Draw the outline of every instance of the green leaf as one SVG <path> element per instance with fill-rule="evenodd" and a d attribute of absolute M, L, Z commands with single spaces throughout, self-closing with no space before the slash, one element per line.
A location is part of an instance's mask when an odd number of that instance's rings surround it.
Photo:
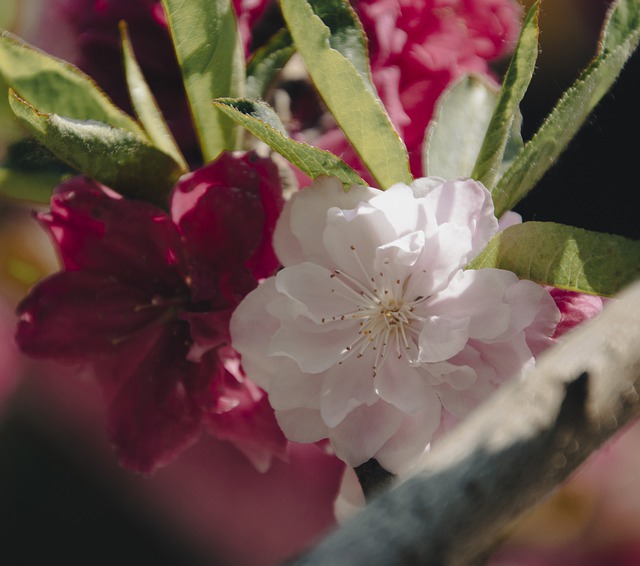
<path fill-rule="evenodd" d="M 243 97 L 245 77 L 244 54 L 238 33 L 236 20 L 231 0 L 162 0 L 167 17 L 196 129 L 205 161 L 212 161 L 221 151 L 238 149 L 238 129 L 234 122 L 212 108 L 211 101 L 218 97 Z"/>
<path fill-rule="evenodd" d="M 604 41 L 598 55 L 577 80 L 564 94 L 556 106 L 530 141 L 526 143 L 523 149 L 492 191 L 496 212 L 498 216 L 515 206 L 535 185 L 538 181 L 555 162 L 601 99 L 612 86 L 628 59 L 637 47 L 640 36 L 640 3 L 635 0 L 621 0 L 614 5 L 603 34 Z"/>
<path fill-rule="evenodd" d="M 313 179 L 322 174 L 338 177 L 348 189 L 351 184 L 367 185 L 356 172 L 332 153 L 289 138 L 285 129 L 275 111 L 264 102 L 242 99 L 219 99 L 213 102 L 223 112 L 243 126 L 250 132 L 297 167 L 304 173 Z"/>
<path fill-rule="evenodd" d="M 515 117 L 519 114 L 519 105 L 529 85 L 534 71 L 538 53 L 538 20 L 539 2 L 535 2 L 524 20 L 520 36 L 509 66 L 506 72 L 494 112 L 472 173 L 471 177 L 481 182 L 489 189 L 493 188 L 498 177 L 503 159 L 508 139 L 511 133 Z"/>
<path fill-rule="evenodd" d="M 494 237 L 482 253 L 468 267 L 475 269 L 493 267 L 510 270 L 521 278 L 529 279 L 539 283 L 576 291 L 604 296 L 613 296 L 625 286 L 640 277 L 640 242 L 615 235 L 590 231 L 576 227 L 548 222 L 527 222 L 508 228 Z"/>
<path fill-rule="evenodd" d="M 610 52 L 623 45 L 626 41 L 640 26 L 640 7 L 637 0 L 618 0 L 611 5 L 608 11 L 603 28 L 600 46 L 598 53 L 600 55 Z"/>
<path fill-rule="evenodd" d="M 162 151 L 173 158 L 183 172 L 187 171 L 188 167 L 184 159 L 148 85 L 145 80 L 134 54 L 128 33 L 126 24 L 123 20 L 120 24 L 120 29 L 122 40 L 125 70 L 125 74 L 129 93 L 134 109 L 151 141 Z"/>
<path fill-rule="evenodd" d="M 13 200 L 34 203 L 47 203 L 53 188 L 66 177 L 73 174 L 73 170 L 55 156 L 41 143 L 30 136 L 16 141 L 8 145 L 3 165 L 0 168 L 0 195 Z M 6 104 L 14 122 L 21 125 L 22 130 L 27 133 L 21 122 L 17 120 L 7 99 Z"/>
<path fill-rule="evenodd" d="M 339 125 L 381 188 L 385 189 L 397 182 L 411 183 L 412 179 L 406 149 L 395 129 L 371 82 L 365 37 L 360 24 L 347 0 L 281 0 L 282 11 L 296 47 L 302 56 L 316 88 Z"/>
<path fill-rule="evenodd" d="M 287 62 L 295 51 L 290 34 L 287 29 L 282 29 L 271 37 L 269 41 L 263 46 L 254 52 L 251 58 L 248 62 L 246 72 L 247 76 L 245 98 L 254 99 L 264 98 L 269 88 L 277 75 Z"/>
<path fill-rule="evenodd" d="M 425 175 L 438 176 L 449 179 L 461 176 L 470 177 L 498 100 L 499 89 L 484 77 L 477 75 L 465 75 L 450 86 L 438 100 L 433 118 L 428 126 L 423 147 L 423 167 Z M 522 148 L 522 139 L 520 135 L 521 116 L 518 111 L 513 121 L 512 130 L 505 152 L 505 159 L 509 159 Z"/>
<path fill-rule="evenodd" d="M 10 104 L 15 114 L 28 128 L 35 138 L 45 145 L 60 159 L 78 171 L 98 181 L 131 198 L 142 198 L 166 207 L 166 197 L 182 171 L 173 159 L 154 146 L 145 138 L 100 122 L 89 120 L 77 120 L 52 113 L 42 113 L 10 90 Z"/>
<path fill-rule="evenodd" d="M 0 74 L 8 85 L 23 98 L 28 100 L 42 112 L 57 114 L 80 120 L 95 120 L 144 137 L 143 131 L 134 120 L 122 111 L 100 90 L 92 79 L 71 64 L 50 56 L 20 40 L 5 30 L 0 36 Z"/>
<path fill-rule="evenodd" d="M 53 189 L 69 174 L 60 172 L 30 172 L 9 168 L 4 166 L 0 168 L 0 196 L 14 200 L 28 202 L 39 204 L 48 204 Z"/>

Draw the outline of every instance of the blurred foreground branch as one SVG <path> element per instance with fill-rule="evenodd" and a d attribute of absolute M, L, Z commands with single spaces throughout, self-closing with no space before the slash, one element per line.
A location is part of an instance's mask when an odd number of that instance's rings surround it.
<path fill-rule="evenodd" d="M 540 357 L 536 369 L 524 380 L 506 385 L 434 448 L 420 473 L 375 499 L 355 518 L 331 534 L 307 554 L 291 562 L 292 566 L 330 565 L 373 566 L 445 565 L 450 566 L 482 564 L 503 538 L 514 521 L 552 492 L 595 450 L 640 412 L 640 282 L 624 291 L 606 307 L 601 315 L 566 334 L 562 343 Z"/>

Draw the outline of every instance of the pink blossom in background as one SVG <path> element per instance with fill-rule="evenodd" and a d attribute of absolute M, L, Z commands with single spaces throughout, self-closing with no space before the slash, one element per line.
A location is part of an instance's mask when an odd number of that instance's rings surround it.
<path fill-rule="evenodd" d="M 550 287 L 547 288 L 560 310 L 561 315 L 561 319 L 556 330 L 554 337 L 560 336 L 579 324 L 587 320 L 592 318 L 601 312 L 607 299 L 595 295 L 591 295 Z"/>
<path fill-rule="evenodd" d="M 426 128 L 433 114 L 435 103 L 446 87 L 465 73 L 476 73 L 495 78 L 489 63 L 508 54 L 513 48 L 519 32 L 523 6 L 513 0 L 359 0 L 354 4 L 368 39 L 373 81 L 393 123 L 408 149 L 413 176 L 422 177 L 422 144 Z M 338 154 L 368 177 L 342 134 L 331 130 L 312 143 Z"/>
<path fill-rule="evenodd" d="M 240 156 L 224 153 L 216 161 L 180 179 L 171 198 L 171 216 L 149 203 L 124 199 L 98 183 L 78 176 L 60 185 L 52 198 L 51 211 L 37 216 L 57 244 L 64 270 L 38 283 L 18 307 L 17 341 L 23 352 L 32 357 L 89 365 L 101 383 L 109 408 L 109 432 L 124 465 L 149 473 L 196 440 L 203 428 L 240 446 L 260 468 L 266 468 L 272 454 L 284 456 L 285 442 L 262 391 L 245 378 L 238 365 L 237 354 L 229 348 L 228 323 L 234 306 L 263 278 L 274 273 L 278 264 L 269 242 L 282 202 L 278 170 L 273 161 L 251 153 Z"/>
<path fill-rule="evenodd" d="M 284 268 L 248 295 L 234 312 L 231 323 L 232 345 L 240 352 L 247 375 L 267 391 L 279 423 L 288 438 L 296 442 L 316 442 L 327 437 L 338 456 L 353 468 L 373 457 L 391 473 L 403 473 L 421 457 L 431 441 L 484 400 L 505 380 L 523 375 L 535 364 L 535 356 L 550 345 L 560 315 L 549 293 L 540 285 L 516 277 L 512 272 L 498 269 L 463 270 L 498 230 L 490 194 L 480 183 L 470 179 L 421 178 L 409 186 L 399 183 L 385 191 L 354 185 L 346 194 L 339 179 L 320 176 L 313 185 L 295 193 L 286 204 L 275 231 L 274 246 Z"/>

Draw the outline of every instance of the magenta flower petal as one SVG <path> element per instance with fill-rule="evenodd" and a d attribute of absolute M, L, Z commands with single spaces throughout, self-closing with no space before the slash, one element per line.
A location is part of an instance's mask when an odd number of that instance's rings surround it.
<path fill-rule="evenodd" d="M 186 345 L 180 348 L 176 339 L 188 340 L 188 326 L 182 322 L 169 325 L 149 327 L 118 347 L 116 351 L 95 358 L 95 370 L 108 402 L 108 432 L 123 465 L 136 471 L 148 473 L 167 463 L 199 437 L 204 412 L 192 394 L 191 389 L 202 389 L 204 381 L 210 384 L 212 376 L 207 367 L 186 360 Z"/>
<path fill-rule="evenodd" d="M 181 244 L 179 235 L 166 213 L 159 208 L 145 202 L 126 200 L 107 188 L 85 177 L 76 177 L 58 186 L 51 200 L 51 212 L 37 215 L 39 220 L 52 236 L 58 247 L 63 265 L 67 271 L 84 270 L 116 276 L 118 280 L 134 287 L 157 291 L 163 287 L 172 291 L 184 285 L 182 273 Z"/>
<path fill-rule="evenodd" d="M 94 181 L 79 177 L 63 183 L 52 196 L 51 211 L 37 217 L 58 246 L 64 270 L 37 284 L 18 307 L 19 323 L 15 339 L 23 352 L 34 357 L 84 364 L 96 375 L 108 405 L 108 431 L 124 466 L 149 474 L 197 439 L 204 425 L 215 435 L 231 441 L 264 470 L 273 455 L 283 456 L 286 443 L 263 392 L 239 371 L 231 374 L 229 368 L 239 356 L 230 348 L 229 323 L 232 309 L 246 293 L 257 285 L 257 276 L 273 275 L 278 264 L 271 246 L 271 236 L 282 202 L 278 171 L 272 161 L 252 154 L 235 155 L 224 153 L 216 162 L 184 178 L 173 194 L 175 224 L 166 212 L 145 202 L 125 199 Z"/>
<path fill-rule="evenodd" d="M 224 389 L 221 393 L 218 410 L 208 414 L 207 419 L 210 432 L 219 439 L 232 441 L 253 463 L 259 471 L 266 471 L 273 455 L 284 460 L 287 456 L 287 441 L 276 420 L 274 412 L 264 391 L 245 378 L 237 379 L 231 372 L 227 371 L 224 380 L 217 380 L 218 385 L 224 383 Z"/>
<path fill-rule="evenodd" d="M 17 311 L 19 318 L 16 340 L 23 352 L 35 358 L 47 358 L 69 363 L 90 361 L 95 355 L 117 352 L 117 344 L 130 338 L 145 327 L 161 321 L 164 314 L 162 310 L 145 304 L 150 301 L 133 288 L 109 279 L 109 276 L 85 271 L 57 273 L 39 284 L 19 305 Z"/>
<path fill-rule="evenodd" d="M 172 219 L 181 232 L 187 254 L 192 297 L 195 302 L 206 300 L 222 305 L 234 305 L 255 286 L 257 279 L 273 274 L 278 264 L 270 242 L 283 202 L 278 169 L 270 159 L 260 158 L 254 152 L 237 156 L 225 152 L 214 162 L 183 177 L 175 188 L 171 203 Z"/>

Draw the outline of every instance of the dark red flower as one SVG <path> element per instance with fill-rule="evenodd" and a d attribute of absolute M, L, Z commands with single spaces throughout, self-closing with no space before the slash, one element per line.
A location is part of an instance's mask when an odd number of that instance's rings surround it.
<path fill-rule="evenodd" d="M 247 380 L 238 366 L 236 353 L 229 347 L 228 323 L 232 310 L 259 279 L 273 274 L 278 267 L 270 239 L 283 202 L 277 168 L 271 160 L 249 153 L 238 156 L 225 152 L 216 161 L 182 178 L 172 192 L 171 215 L 147 202 L 128 200 L 90 179 L 78 176 L 60 185 L 52 198 L 50 212 L 37 215 L 40 222 L 48 230 L 58 248 L 64 270 L 40 282 L 18 306 L 17 344 L 29 356 L 90 365 L 102 387 L 109 407 L 109 433 L 125 466 L 149 473 L 196 440 L 203 426 L 219 437 L 233 441 L 262 467 L 271 454 L 284 455 L 285 441 L 261 390 Z"/>

